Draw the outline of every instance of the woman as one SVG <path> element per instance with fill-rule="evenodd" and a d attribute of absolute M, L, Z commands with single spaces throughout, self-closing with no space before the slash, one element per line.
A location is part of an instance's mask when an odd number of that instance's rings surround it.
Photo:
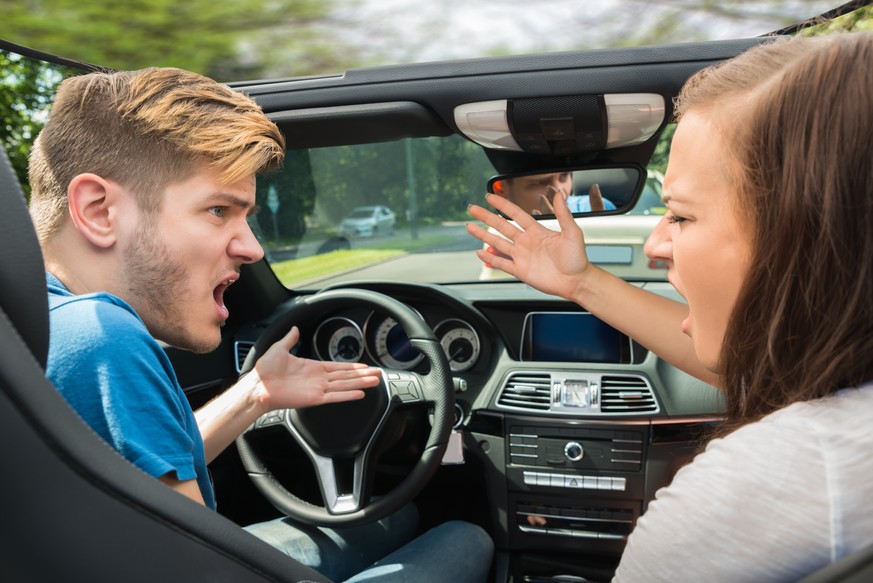
<path fill-rule="evenodd" d="M 480 258 L 538 288 L 576 302 L 685 371 L 723 389 L 728 417 L 722 432 L 657 495 L 631 535 L 616 574 L 616 581 L 791 581 L 873 543 L 873 515 L 867 505 L 873 497 L 873 431 L 873 267 L 873 106 L 873 34 L 849 34 L 774 41 L 696 75 L 686 84 L 675 105 L 678 122 L 664 184 L 664 200 L 669 210 L 646 243 L 646 254 L 669 265 L 668 279 L 688 304 L 675 303 L 620 280 L 586 261 L 582 234 L 563 204 L 555 204 L 561 233 L 550 232 L 508 201 L 490 195 L 488 202 L 517 222 L 518 228 L 481 207 L 471 206 L 470 214 L 506 236 L 506 240 L 472 224 L 467 230 L 506 257 L 479 252 Z"/>

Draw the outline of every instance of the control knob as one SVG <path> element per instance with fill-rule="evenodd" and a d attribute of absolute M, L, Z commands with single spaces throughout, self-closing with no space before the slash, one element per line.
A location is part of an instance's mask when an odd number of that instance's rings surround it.
<path fill-rule="evenodd" d="M 573 462 L 577 462 L 583 459 L 584 455 L 584 450 L 581 444 L 577 442 L 573 441 L 567 443 L 564 448 L 564 454 L 567 459 Z"/>

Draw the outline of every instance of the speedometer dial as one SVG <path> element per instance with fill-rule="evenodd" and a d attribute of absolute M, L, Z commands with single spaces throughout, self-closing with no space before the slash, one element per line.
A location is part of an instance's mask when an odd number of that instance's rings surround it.
<path fill-rule="evenodd" d="M 334 332 L 330 339 L 328 347 L 329 353 L 331 360 L 338 362 L 356 362 L 360 359 L 363 349 L 362 335 L 357 327 L 350 326 L 346 326 Z"/>
<path fill-rule="evenodd" d="M 456 319 L 451 319 L 441 322 L 435 329 L 435 333 L 439 339 L 452 371 L 456 372 L 465 371 L 471 368 L 477 362 L 481 348 L 480 340 L 474 329 L 464 321 Z"/>
<path fill-rule="evenodd" d="M 425 357 L 411 343 L 403 328 L 392 318 L 387 318 L 379 323 L 373 335 L 373 341 L 374 357 L 386 367 L 404 370 L 409 370 L 419 363 Z"/>
<path fill-rule="evenodd" d="M 345 318 L 331 318 L 323 323 L 315 333 L 315 346 L 318 356 L 323 360 L 331 360 L 337 362 L 358 362 L 363 354 L 364 345 L 361 330 L 355 322 Z"/>

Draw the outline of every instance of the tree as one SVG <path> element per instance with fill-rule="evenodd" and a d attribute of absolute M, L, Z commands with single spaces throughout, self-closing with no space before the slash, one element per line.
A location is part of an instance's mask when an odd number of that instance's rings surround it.
<path fill-rule="evenodd" d="M 334 2 L 347 0 L 237 0 L 233 2 L 214 2 L 210 0 L 87 0 L 0 0 L 3 16 L 0 26 L 0 38 L 41 51 L 109 68 L 137 69 L 149 66 L 175 66 L 202 73 L 219 80 L 259 77 L 278 62 L 284 63 L 283 74 L 311 74 L 338 62 L 342 54 L 343 43 L 334 38 L 317 39 L 314 30 L 329 25 Z M 0 143 L 8 153 L 27 194 L 27 155 L 44 122 L 57 85 L 65 76 L 80 72 L 70 68 L 54 66 L 9 52 L 0 52 Z M 296 50 L 299 58 L 278 58 L 276 52 Z"/>
<path fill-rule="evenodd" d="M 42 128 L 57 85 L 65 76 L 72 74 L 76 71 L 67 67 L 53 66 L 43 62 L 26 58 L 16 54 L 0 50 L 0 144 L 6 151 L 26 195 L 30 194 L 27 179 L 27 161 L 32 142 Z"/>
<path fill-rule="evenodd" d="M 332 0 L 238 0 L 231 2 L 216 2 L 212 0 L 40 0 L 0 0 L 3 13 L 0 37 L 16 43 L 59 55 L 102 66 L 121 69 L 137 69 L 149 66 L 175 66 L 201 73 L 222 81 L 258 77 L 264 73 L 264 63 L 276 62 L 275 53 L 304 45 L 312 47 L 318 58 L 287 62 L 290 66 L 285 73 L 312 74 L 311 66 L 323 66 L 340 52 L 343 42 L 334 38 L 314 44 L 310 28 L 324 25 L 331 20 Z M 326 46 L 337 47 L 331 52 L 324 51 Z M 278 34 L 282 35 L 280 44 L 275 41 Z"/>
<path fill-rule="evenodd" d="M 801 34 L 810 35 L 819 35 L 837 32 L 850 32 L 873 31 L 873 7 L 867 6 L 827 22 L 816 25 L 801 32 Z"/>

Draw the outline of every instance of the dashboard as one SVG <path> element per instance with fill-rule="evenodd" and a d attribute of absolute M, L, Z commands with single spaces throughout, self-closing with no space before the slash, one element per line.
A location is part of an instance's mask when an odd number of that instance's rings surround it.
<path fill-rule="evenodd" d="M 519 282 L 481 282 L 452 285 L 408 284 L 393 282 L 355 282 L 328 289 L 357 288 L 386 294 L 415 310 L 433 330 L 449 362 L 456 387 L 457 430 L 462 434 L 466 462 L 486 484 L 486 505 L 493 518 L 492 532 L 498 547 L 518 551 L 604 554 L 618 556 L 632 527 L 658 488 L 669 482 L 676 470 L 696 453 L 700 434 L 717 421 L 723 406 L 717 390 L 678 371 L 641 346 L 572 303 L 539 292 Z M 300 356 L 340 362 L 362 362 L 376 366 L 426 373 L 426 360 L 412 347 L 397 321 L 377 309 L 351 304 L 318 314 L 313 322 L 301 323 L 301 340 L 295 349 Z M 240 327 L 234 334 L 234 350 L 238 366 L 265 327 L 300 300 L 292 300 L 264 321 Z M 653 292 L 676 299 L 675 292 L 667 283 L 641 283 Z"/>
<path fill-rule="evenodd" d="M 457 396 L 469 414 L 479 411 L 501 411 L 565 417 L 622 418 L 717 415 L 722 407 L 718 391 L 669 366 L 640 345 L 572 303 L 541 293 L 519 282 L 480 282 L 471 284 L 441 285 L 373 281 L 341 284 L 326 289 L 364 289 L 388 295 L 412 308 L 433 330 L 445 354 L 453 376 L 463 380 L 467 392 Z M 320 314 L 312 321 L 299 323 L 302 338 L 293 351 L 300 356 L 328 361 L 359 362 L 388 369 L 426 373 L 426 361 L 410 343 L 402 327 L 385 312 L 352 303 Z M 248 352 L 269 323 L 294 307 L 293 299 L 268 318 L 242 326 L 234 334 L 234 357 L 238 372 Z M 676 299 L 675 291 L 666 283 L 652 282 L 640 284 L 654 292 Z"/>

